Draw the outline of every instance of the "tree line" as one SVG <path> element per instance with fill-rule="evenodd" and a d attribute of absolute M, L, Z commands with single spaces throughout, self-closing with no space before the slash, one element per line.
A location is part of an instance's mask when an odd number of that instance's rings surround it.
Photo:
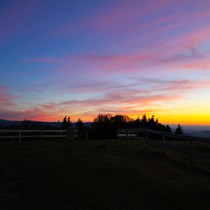
<path fill-rule="evenodd" d="M 103 139 L 110 138 L 116 138 L 117 130 L 117 129 L 122 128 L 144 128 L 168 132 L 172 133 L 170 126 L 168 125 L 164 125 L 154 118 L 154 114 L 151 118 L 149 118 L 145 115 L 144 115 L 140 118 L 133 119 L 125 115 L 117 115 L 113 116 L 109 114 L 99 114 L 94 120 L 92 124 L 92 132 L 93 138 L 105 138 Z"/>
<path fill-rule="evenodd" d="M 167 132 L 172 133 L 172 131 L 169 125 L 165 125 L 159 122 L 157 118 L 156 120 L 153 114 L 149 119 L 145 114 L 141 118 L 137 117 L 136 119 L 132 119 L 126 115 L 119 115 L 119 114 L 114 116 L 110 114 L 98 114 L 96 118 L 94 118 L 93 123 L 92 121 L 90 128 L 89 126 L 85 126 L 83 122 L 79 117 L 78 121 L 75 124 L 76 128 L 81 132 L 87 131 L 87 128 L 92 138 L 105 138 L 103 139 L 111 138 L 115 138 L 117 134 L 117 129 L 122 128 L 145 128 L 154 130 Z M 67 127 L 72 126 L 72 124 L 70 120 L 70 117 L 64 117 L 62 124 L 62 128 L 64 129 Z M 175 130 L 174 134 L 183 134 L 183 129 L 182 127 L 179 123 L 178 126 Z"/>
<path fill-rule="evenodd" d="M 52 124 L 48 123 L 40 122 L 35 122 L 28 120 L 24 120 L 18 124 L 11 125 L 3 128 L 14 129 L 65 129 L 68 127 L 76 127 L 79 132 L 79 139 L 85 139 L 88 131 L 89 137 L 95 139 L 111 139 L 116 138 L 117 133 L 117 129 L 122 128 L 122 129 L 127 128 L 144 128 L 172 133 L 171 129 L 169 125 L 165 125 L 161 123 L 152 115 L 152 117 L 148 117 L 144 114 L 141 118 L 137 117 L 135 120 L 131 118 L 126 115 L 118 115 L 120 114 L 114 116 L 110 114 L 98 114 L 94 119 L 92 123 L 88 126 L 79 118 L 76 123 L 72 123 L 69 116 L 65 116 L 61 122 L 55 123 L 53 127 Z M 176 134 L 183 134 L 183 128 L 179 124 L 175 131 Z"/>

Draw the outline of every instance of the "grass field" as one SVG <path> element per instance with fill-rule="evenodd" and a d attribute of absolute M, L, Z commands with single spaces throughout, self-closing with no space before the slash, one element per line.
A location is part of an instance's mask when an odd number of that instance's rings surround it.
<path fill-rule="evenodd" d="M 200 160 L 196 162 L 194 167 L 190 166 L 187 155 L 181 155 L 175 151 L 167 152 L 166 156 L 162 155 L 161 150 L 155 147 L 146 152 L 144 142 L 124 141 L 117 142 L 109 140 L 105 141 L 105 147 L 98 147 L 97 141 L 75 141 L 57 140 L 55 141 L 34 141 L 18 143 L 19 142 L 0 142 L 0 210 L 52 210 L 56 209 L 89 210 L 101 209 L 108 210 L 117 209 L 115 210 L 160 209 L 162 210 L 167 209 L 210 209 L 210 183 L 209 162 Z"/>

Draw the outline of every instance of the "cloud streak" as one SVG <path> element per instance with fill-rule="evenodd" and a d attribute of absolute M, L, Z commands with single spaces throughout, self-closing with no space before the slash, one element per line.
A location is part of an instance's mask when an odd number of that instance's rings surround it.
<path fill-rule="evenodd" d="M 107 86 L 107 90 L 104 94 L 100 96 L 95 98 L 91 96 L 86 99 L 73 99 L 67 100 L 60 102 L 55 102 L 37 105 L 32 109 L 26 109 L 25 111 L 13 112 L 13 117 L 17 118 L 21 115 L 31 119 L 41 119 L 43 116 L 48 119 L 54 119 L 52 116 L 61 118 L 63 110 L 69 111 L 73 112 L 73 120 L 77 120 L 80 115 L 85 116 L 88 112 L 93 117 L 98 112 L 122 113 L 126 114 L 128 113 L 131 115 L 139 115 L 145 112 L 150 110 L 152 112 L 162 111 L 166 109 L 165 106 L 166 104 L 175 103 L 176 101 L 184 98 L 186 94 L 180 94 L 180 92 L 188 92 L 200 88 L 199 85 L 201 83 L 194 81 L 180 80 L 174 81 L 170 81 L 158 79 L 144 78 L 139 78 L 141 79 L 136 79 L 134 83 L 128 87 L 122 88 L 112 86 L 112 87 Z M 143 82 L 152 84 L 153 88 L 144 90 L 136 88 L 137 83 L 141 83 Z M 94 88 L 90 87 L 86 89 L 86 92 L 92 91 Z M 78 86 L 78 92 L 84 92 L 84 87 L 81 87 L 81 91 L 80 91 Z M 207 87 L 210 87 L 210 81 L 206 82 Z M 96 82 L 93 86 L 93 87 L 99 83 Z M 91 85 L 87 83 L 87 85 Z M 104 84 L 105 86 L 108 84 Z M 170 109 L 170 105 L 168 108 Z"/>
<path fill-rule="evenodd" d="M 4 86 L 1 86 L 0 84 L 0 106 L 9 106 L 14 104 L 13 101 L 14 97 L 11 96 L 8 92 L 8 88 Z"/>
<path fill-rule="evenodd" d="M 210 2 L 206 0 L 202 1 L 188 0 L 179 1 L 169 0 L 153 0 L 149 2 L 145 0 L 118 0 L 114 1 L 108 0 L 100 3 L 96 1 L 88 2 L 81 0 L 79 4 L 73 1 L 65 1 L 61 4 L 58 0 L 45 2 L 34 0 L 34 1 L 11 4 L 7 2 L 0 8 L 0 25 L 1 31 L 0 38 L 4 43 L 0 45 L 0 67 L 2 74 L 0 81 L 0 115 L 6 118 L 18 118 L 57 120 L 68 114 L 75 120 L 80 117 L 89 120 L 101 112 L 120 113 L 135 116 L 144 113 L 171 115 L 171 110 L 175 110 L 175 114 L 179 115 L 178 110 L 189 110 L 185 107 L 196 106 L 199 97 L 201 110 L 208 110 L 204 104 L 210 103 L 205 94 L 209 90 L 210 64 L 210 31 L 209 27 L 210 15 Z"/>

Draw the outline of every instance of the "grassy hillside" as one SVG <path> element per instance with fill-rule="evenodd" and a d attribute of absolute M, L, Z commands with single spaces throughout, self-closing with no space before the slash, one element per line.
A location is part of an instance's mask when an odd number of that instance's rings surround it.
<path fill-rule="evenodd" d="M 21 144 L 14 142 L 0 142 L 0 209 L 40 210 L 67 209 L 98 210 L 102 209 L 107 210 L 118 209 L 122 210 L 152 209 L 209 209 L 210 205 L 209 194 L 210 196 L 210 174 L 207 167 L 209 163 L 204 162 L 200 169 L 197 161 L 195 168 L 188 165 L 187 156 L 174 152 L 167 152 L 167 156 L 163 156 L 160 150 L 155 147 L 148 152 L 144 150 L 145 146 L 144 142 L 124 141 L 105 141 L 105 147 L 98 147 L 97 141 L 82 142 L 59 140 L 61 141 L 27 142 L 22 142 Z"/>

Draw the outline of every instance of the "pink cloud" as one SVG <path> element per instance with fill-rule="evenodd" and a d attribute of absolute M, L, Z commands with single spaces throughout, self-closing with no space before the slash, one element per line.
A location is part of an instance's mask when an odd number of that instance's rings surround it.
<path fill-rule="evenodd" d="M 104 33 L 108 31 L 114 31 L 118 30 L 119 33 L 119 28 L 125 29 L 125 25 L 127 26 L 131 25 L 130 23 L 132 22 L 137 24 L 139 19 L 150 16 L 152 14 L 163 7 L 165 7 L 169 4 L 174 3 L 169 0 L 165 0 L 153 1 L 152 4 L 146 1 L 141 1 L 135 0 L 127 1 L 123 0 L 119 3 L 114 3 L 110 6 L 105 4 L 102 8 L 102 6 L 91 15 L 82 19 L 78 19 L 73 22 L 68 23 L 56 30 L 55 34 L 67 35 L 78 31 L 79 30 L 85 30 L 89 29 Z"/>
<path fill-rule="evenodd" d="M 106 75 L 106 76 L 114 74 L 128 73 L 132 71 L 136 71 L 136 67 L 142 66 L 149 61 L 154 59 L 155 54 L 153 52 L 142 54 L 135 54 L 105 55 L 89 54 L 85 54 L 67 55 L 64 57 L 49 57 L 29 58 L 25 58 L 20 61 L 26 63 L 56 63 L 57 67 L 53 69 L 54 74 L 57 74 L 57 80 L 61 79 L 65 79 L 62 74 L 69 75 L 70 80 L 73 73 L 74 76 L 74 80 L 76 80 L 75 78 L 82 78 L 83 76 L 82 72 L 86 73 L 83 75 L 87 76 L 87 74 L 95 76 L 96 74 L 102 76 Z"/>
<path fill-rule="evenodd" d="M 90 16 L 83 19 L 77 19 L 73 24 L 65 25 L 62 32 L 68 34 L 69 27 L 71 31 L 78 31 L 78 29 L 95 29 L 99 31 L 113 30 L 119 25 L 123 26 L 123 31 L 128 29 L 132 31 L 132 37 L 128 37 L 125 41 L 120 41 L 116 44 L 116 48 L 120 46 L 125 47 L 131 45 L 138 45 L 142 42 L 151 41 L 155 38 L 164 36 L 165 34 L 169 34 L 169 36 L 165 38 L 167 41 L 167 45 L 162 41 L 159 43 L 148 44 L 147 52 L 141 52 L 141 46 L 139 46 L 139 52 L 129 52 L 122 54 L 109 55 L 109 53 L 100 55 L 92 54 L 68 56 L 62 59 L 50 57 L 30 58 L 23 59 L 22 62 L 30 63 L 31 62 L 45 62 L 49 63 L 55 61 L 59 62 L 60 66 L 58 71 L 62 71 L 67 74 L 71 74 L 71 69 L 76 69 L 79 71 L 74 71 L 77 76 L 82 73 L 77 73 L 82 71 L 103 76 L 109 76 L 115 74 L 119 74 L 143 71 L 147 71 L 152 69 L 166 65 L 173 69 L 179 66 L 186 66 L 190 67 L 193 59 L 197 60 L 197 55 L 193 55 L 192 59 L 190 58 L 180 54 L 197 52 L 197 50 L 201 44 L 209 40 L 210 34 L 209 28 L 204 26 L 189 27 L 189 32 L 182 31 L 179 35 L 174 32 L 181 28 L 188 27 L 189 23 L 196 22 L 196 20 L 204 20 L 210 17 L 210 11 L 207 7 L 202 14 L 197 8 L 189 15 L 187 11 L 183 19 L 183 13 L 186 9 L 181 9 L 175 10 L 165 16 L 163 15 L 156 16 L 157 11 L 167 8 L 177 7 L 181 5 L 173 1 L 164 0 L 160 1 L 154 1 L 153 4 L 140 1 L 122 1 L 121 4 L 117 4 L 110 8 L 99 12 L 97 11 Z M 140 20 L 154 15 L 154 17 L 147 21 L 147 24 L 138 20 Z M 204 61 L 198 60 L 197 67 L 201 62 L 201 67 L 208 65 Z M 199 3 L 198 1 L 197 5 L 203 8 L 205 4 Z M 187 0 L 181 3 L 183 6 L 187 6 Z M 140 14 L 139 7 L 144 8 Z M 159 23 L 160 27 L 153 27 Z M 134 22 L 134 25 L 129 23 Z"/>
<path fill-rule="evenodd" d="M 8 92 L 7 88 L 4 86 L 0 86 L 0 102 L 1 106 L 12 105 L 13 103 L 14 96 L 13 98 Z"/>
<path fill-rule="evenodd" d="M 179 93 L 182 98 L 187 92 L 196 90 L 197 89 L 209 88 L 210 86 L 210 80 L 208 79 L 202 78 L 204 79 L 196 79 L 192 80 L 188 79 L 170 80 L 160 79 L 147 78 L 143 77 L 144 78 L 132 78 L 133 80 L 142 84 L 151 84 L 150 91 L 153 89 L 155 90 L 152 92 L 159 91 L 165 91 L 163 92 L 169 94 L 173 95 Z"/>
<path fill-rule="evenodd" d="M 0 108 L 0 115 L 2 119 L 13 120 L 22 120 L 26 119 L 28 120 L 45 121 L 51 121 L 55 120 L 55 115 L 54 117 L 51 113 L 43 111 L 43 110 L 36 108 L 27 109 L 23 111 L 8 110 L 5 108 Z M 56 122 L 58 120 L 57 118 Z"/>
<path fill-rule="evenodd" d="M 75 107 L 88 107 L 92 109 L 99 107 L 99 109 L 108 106 L 112 107 L 112 108 L 120 106 L 124 106 L 130 104 L 145 104 L 152 104 L 158 101 L 163 101 L 167 102 L 173 100 L 175 100 L 181 96 L 174 96 L 173 94 L 167 93 L 158 94 L 156 93 L 152 90 L 139 91 L 139 89 L 125 89 L 123 90 L 117 90 L 110 92 L 109 91 L 99 98 L 94 98 L 92 97 L 87 99 L 79 100 L 70 100 L 61 102 L 54 106 L 63 107 L 69 107 L 69 109 L 71 109 Z"/>
<path fill-rule="evenodd" d="M 96 69 L 95 70 L 96 74 L 98 72 L 102 73 L 103 71 L 105 75 L 111 74 L 136 72 L 142 70 L 150 68 L 156 68 L 167 64 L 171 68 L 181 66 L 185 67 L 187 66 L 189 67 L 194 65 L 201 68 L 208 68 L 209 64 L 208 59 L 204 58 L 207 56 L 204 54 L 198 53 L 200 48 L 201 44 L 208 42 L 210 35 L 210 29 L 207 27 L 203 27 L 205 28 L 195 29 L 176 37 L 171 37 L 169 44 L 163 46 L 162 42 L 159 46 L 154 46 L 153 50 L 148 48 L 146 52 L 138 53 L 132 53 L 112 55 L 77 55 L 76 57 L 86 63 L 88 63 L 92 66 L 92 70 Z M 162 31 L 159 32 L 162 33 Z"/>
<path fill-rule="evenodd" d="M 117 88 L 119 84 L 110 82 L 108 81 L 103 81 L 91 80 L 86 79 L 86 81 L 77 82 L 73 83 L 72 84 L 67 86 L 66 88 L 69 93 L 98 93 L 102 92 L 107 89 L 113 89 Z"/>
<path fill-rule="evenodd" d="M 140 23 L 136 25 L 131 24 L 133 28 L 132 31 L 132 36 L 117 44 L 117 47 L 126 47 L 133 46 L 131 47 L 139 46 L 140 50 L 145 41 L 147 44 L 147 50 L 157 50 L 157 48 L 162 48 L 167 45 L 177 48 L 177 44 L 181 44 L 180 42 L 188 43 L 192 42 L 197 45 L 204 41 L 209 39 L 209 27 L 208 23 L 210 18 L 210 11 L 209 6 L 206 2 L 200 3 L 200 1 L 195 3 L 194 7 L 194 11 L 189 13 L 185 8 L 188 7 L 187 2 L 182 1 L 181 4 L 174 1 L 170 3 L 174 3 L 177 8 L 173 9 L 173 11 L 167 14 L 165 12 L 151 18 L 145 22 Z M 195 36 L 191 39 L 187 39 L 191 36 Z M 146 13 L 144 18 L 148 17 Z M 198 35 L 197 40 L 195 34 Z M 160 39 L 164 36 L 164 40 Z M 154 10 L 154 15 L 157 10 Z M 129 31 L 131 27 L 128 27 Z M 173 8 L 169 3 L 170 7 Z M 184 40 L 182 39 L 187 38 Z M 201 6 L 198 5 L 201 4 Z"/>
<path fill-rule="evenodd" d="M 100 31 L 109 30 L 114 31 L 118 34 L 132 35 L 132 39 L 135 34 L 145 34 L 145 29 L 152 28 L 158 23 L 153 21 L 157 21 L 157 15 L 158 11 L 161 11 L 171 6 L 173 7 L 174 2 L 170 0 L 163 0 L 150 2 L 146 1 L 141 1 L 135 0 L 133 1 L 121 1 L 121 4 L 112 9 L 101 14 L 95 19 L 94 26 Z M 159 18 L 159 23 L 164 23 L 168 20 L 169 16 L 167 17 L 163 17 Z M 143 20 L 148 19 L 147 22 Z"/>
<path fill-rule="evenodd" d="M 54 102 L 34 105 L 30 108 L 20 111 L 12 111 L 5 108 L 0 108 L 0 113 L 1 117 L 8 119 L 19 120 L 24 119 L 49 121 L 53 121 L 62 120 L 63 114 L 70 115 L 75 122 L 79 117 L 84 119 L 82 120 L 93 118 L 99 113 L 125 114 L 132 115 L 136 116 L 142 113 L 146 113 L 153 114 L 160 111 L 166 111 L 164 104 L 172 103 L 184 98 L 186 93 L 193 90 L 206 87 L 210 87 L 210 81 L 206 80 L 207 81 L 173 80 L 167 80 L 159 79 L 142 78 L 142 80 L 152 84 L 153 87 L 144 89 L 136 87 L 136 83 L 142 83 L 140 78 L 137 82 L 137 78 L 131 87 L 120 88 L 120 87 L 107 86 L 107 88 L 100 97 L 94 97 L 91 95 L 86 99 L 75 99 L 67 100 L 60 102 Z M 163 105 L 159 105 L 160 102 Z M 89 88 L 91 89 L 90 83 Z M 88 88 L 86 91 L 89 92 Z"/>
<path fill-rule="evenodd" d="M 193 63 L 193 61 L 189 63 L 180 65 L 179 68 L 181 69 L 196 70 L 205 70 L 209 71 L 210 69 L 210 61 L 206 60 L 200 60 L 196 62 L 195 60 Z"/>
<path fill-rule="evenodd" d="M 58 116 L 60 112 L 61 113 L 68 112 L 70 109 L 72 114 L 78 113 L 77 116 L 82 115 L 86 112 L 86 110 L 90 111 L 95 113 L 95 116 L 100 110 L 107 109 L 111 109 L 120 111 L 124 108 L 130 105 L 134 110 L 137 105 L 145 109 L 144 105 L 149 105 L 158 101 L 168 101 L 175 100 L 174 96 L 169 96 L 169 94 L 157 94 L 153 93 L 152 94 L 153 90 L 140 90 L 136 88 L 129 89 L 129 87 L 123 89 L 114 87 L 108 87 L 104 93 L 101 97 L 94 98 L 91 94 L 88 99 L 73 99 L 55 103 L 46 103 L 42 105 L 38 105 L 34 108 L 24 112 L 20 112 L 23 116 L 31 119 L 36 117 L 40 117 L 39 113 L 45 116 L 50 115 L 54 116 L 54 115 Z M 89 92 L 88 88 L 85 92 Z"/>
<path fill-rule="evenodd" d="M 150 53 L 140 54 L 136 54 L 106 55 L 80 55 L 76 56 L 79 60 L 85 63 L 89 64 L 92 71 L 99 76 L 104 76 L 104 75 L 108 76 L 109 75 L 126 73 L 137 72 L 141 70 L 142 69 L 138 67 L 143 67 L 147 66 L 150 62 L 154 60 L 157 55 L 153 52 L 148 52 Z"/>
<path fill-rule="evenodd" d="M 56 29 L 56 33 L 66 35 L 83 30 L 87 30 L 91 33 L 98 32 L 103 33 L 109 32 L 113 32 L 118 36 L 123 34 L 132 35 L 130 42 L 134 41 L 136 36 L 141 39 L 152 37 L 158 37 L 158 35 L 165 35 L 162 33 L 171 33 L 173 36 L 172 30 L 176 32 L 178 28 L 187 27 L 189 28 L 189 23 L 205 20 L 210 17 L 210 11 L 206 2 L 204 3 L 197 2 L 190 6 L 194 8 L 193 12 L 189 12 L 186 8 L 189 8 L 189 2 L 187 1 L 178 2 L 169 0 L 163 0 L 150 2 L 144 1 L 133 0 L 129 1 L 120 1 L 120 4 L 112 4 L 112 7 L 106 6 L 102 11 L 102 7 L 91 15 L 82 19 L 78 19 L 63 26 L 59 29 Z M 168 14 L 164 12 L 162 14 L 158 14 L 162 11 L 169 11 Z M 200 10 L 202 7 L 202 13 Z"/>

